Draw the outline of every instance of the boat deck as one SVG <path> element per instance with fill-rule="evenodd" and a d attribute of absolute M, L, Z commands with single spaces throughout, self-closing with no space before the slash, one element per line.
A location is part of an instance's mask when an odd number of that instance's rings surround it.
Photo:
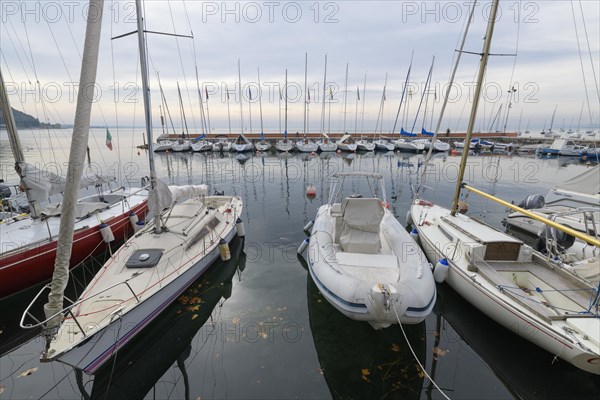
<path fill-rule="evenodd" d="M 552 270 L 536 262 L 523 263 L 503 262 L 488 262 L 475 263 L 480 274 L 490 282 L 498 286 L 501 291 L 504 286 L 507 290 L 502 292 L 512 299 L 522 304 L 537 315 L 547 321 L 554 320 L 558 317 L 574 317 L 579 315 L 574 314 L 568 315 L 557 309 L 554 309 L 549 301 L 538 301 L 533 295 L 522 288 L 518 287 L 501 273 L 509 272 L 516 273 L 527 273 L 540 280 L 548 286 L 541 291 L 558 292 L 580 307 L 582 311 L 588 309 L 590 305 L 591 287 L 578 279 L 568 276 L 568 272 L 560 271 L 556 269 Z M 582 317 L 590 314 L 583 314 Z"/>

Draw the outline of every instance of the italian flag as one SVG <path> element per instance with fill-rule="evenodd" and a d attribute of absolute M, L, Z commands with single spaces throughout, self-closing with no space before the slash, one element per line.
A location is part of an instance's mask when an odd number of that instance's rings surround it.
<path fill-rule="evenodd" d="M 111 152 L 113 149 L 112 141 L 112 137 L 107 127 L 106 132 L 106 145 Z"/>

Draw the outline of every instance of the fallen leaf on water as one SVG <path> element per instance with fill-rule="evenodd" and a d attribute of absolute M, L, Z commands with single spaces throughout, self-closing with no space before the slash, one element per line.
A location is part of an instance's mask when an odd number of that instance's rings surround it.
<path fill-rule="evenodd" d="M 324 375 L 324 369 L 322 368 L 317 368 L 317 371 L 322 375 Z"/>
<path fill-rule="evenodd" d="M 0 385 L 0 394 L 2 394 L 5 390 L 5 386 L 1 384 Z"/>
<path fill-rule="evenodd" d="M 267 339 L 268 337 L 267 333 L 263 332 L 261 332 L 260 335 L 263 339 Z"/>
<path fill-rule="evenodd" d="M 364 367 L 361 371 L 361 372 L 363 376 L 367 376 L 371 374 L 370 373 L 369 369 L 365 368 Z"/>
<path fill-rule="evenodd" d="M 442 349 L 438 347 L 433 347 L 432 350 L 433 354 L 434 354 L 441 357 L 447 355 L 445 354 L 449 352 L 449 350 L 442 350 Z"/>
<path fill-rule="evenodd" d="M 419 365 L 415 365 L 415 367 L 418 372 L 418 374 L 420 378 L 424 378 L 426 375 L 425 373 Z"/>
<path fill-rule="evenodd" d="M 239 324 L 240 320 L 240 319 L 236 317 L 237 318 L 233 318 L 232 323 L 236 325 Z"/>
<path fill-rule="evenodd" d="M 190 299 L 190 304 L 196 304 L 201 302 L 201 299 L 198 297 L 192 297 L 194 298 Z"/>
<path fill-rule="evenodd" d="M 395 352 L 400 352 L 401 350 L 400 346 L 398 344 L 394 343 L 392 343 L 391 350 Z"/>
<path fill-rule="evenodd" d="M 22 372 L 19 376 L 19 377 L 23 377 L 28 376 L 32 374 L 38 370 L 38 368 L 36 367 L 32 367 L 34 368 L 31 368 Z"/>
<path fill-rule="evenodd" d="M 198 311 L 200 306 L 196 305 L 194 306 L 188 306 L 187 309 L 189 311 Z"/>
<path fill-rule="evenodd" d="M 196 314 L 194 314 L 191 319 L 193 320 L 197 318 L 199 316 Z"/>

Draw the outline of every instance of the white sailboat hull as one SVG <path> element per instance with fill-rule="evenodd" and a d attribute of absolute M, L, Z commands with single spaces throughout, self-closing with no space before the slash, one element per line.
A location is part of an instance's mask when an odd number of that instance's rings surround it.
<path fill-rule="evenodd" d="M 219 241 L 222 237 L 228 244 L 236 234 L 235 222 L 242 209 L 241 199 L 237 197 L 213 196 L 205 198 L 204 202 L 189 200 L 174 206 L 167 221 L 168 233 L 155 234 L 151 225 L 146 227 L 119 249 L 97 274 L 80 298 L 79 303 L 72 309 L 75 319 L 68 315 L 49 349 L 48 360 L 57 360 L 91 374 L 97 370 L 116 352 L 134 337 L 195 280 L 219 257 Z M 133 258 L 141 260 L 145 251 L 150 252 L 161 251 L 158 261 L 152 265 L 136 267 L 126 266 Z M 188 234 L 184 237 L 181 233 L 182 228 Z M 85 332 L 86 338 L 82 334 L 80 325 Z"/>
<path fill-rule="evenodd" d="M 211 151 L 213 148 L 213 144 L 207 141 L 203 140 L 202 141 L 192 142 L 191 147 L 192 151 L 197 152 Z"/>
<path fill-rule="evenodd" d="M 267 151 L 271 149 L 271 144 L 265 141 L 263 141 L 255 144 L 255 147 L 257 151 Z"/>
<path fill-rule="evenodd" d="M 324 142 L 325 141 L 320 141 L 318 142 L 317 142 L 319 150 L 322 152 L 333 152 L 337 151 L 338 147 L 336 143 L 332 141 Z"/>
<path fill-rule="evenodd" d="M 294 143 L 290 140 L 278 140 L 276 144 L 276 149 L 281 152 L 289 152 L 294 150 Z"/>
<path fill-rule="evenodd" d="M 361 140 L 360 140 L 356 142 L 357 146 L 357 150 L 360 151 L 374 151 L 376 146 L 374 143 Z"/>
<path fill-rule="evenodd" d="M 377 140 L 373 143 L 375 143 L 376 150 L 387 151 L 394 151 L 395 149 L 395 144 L 387 140 Z"/>
<path fill-rule="evenodd" d="M 421 243 L 430 262 L 436 263 L 441 259 L 447 259 L 449 266 L 446 282 L 457 292 L 486 315 L 518 335 L 581 369 L 594 374 L 600 374 L 600 318 L 579 318 L 575 315 L 563 319 L 548 306 L 543 306 L 546 302 L 536 295 L 536 290 L 523 291 L 520 287 L 536 283 L 554 304 L 561 304 L 564 309 L 581 307 L 576 305 L 565 296 L 553 292 L 544 281 L 536 277 L 536 270 L 543 270 L 540 266 L 532 261 L 532 249 L 523 245 L 518 256 L 523 261 L 511 262 L 488 261 L 484 264 L 476 263 L 477 269 L 469 269 L 468 265 L 474 261 L 474 250 L 469 253 L 469 249 L 473 249 L 480 245 L 476 240 L 489 236 L 511 243 L 519 243 L 514 238 L 491 229 L 465 216 L 451 217 L 448 210 L 438 206 L 425 205 L 418 200 L 411 206 L 411 215 L 417 226 Z M 591 287 L 580 281 L 577 287 Z M 548 270 L 546 274 L 550 276 L 560 276 Z M 497 265 L 505 266 L 507 272 L 502 271 Z M 518 280 L 520 284 L 515 284 L 514 280 Z M 453 224 L 461 229 L 453 228 Z"/>
<path fill-rule="evenodd" d="M 306 153 L 310 153 L 318 151 L 319 147 L 316 143 L 308 140 L 306 141 L 302 140 L 298 140 L 295 145 L 297 150 L 300 152 Z"/>
<path fill-rule="evenodd" d="M 407 141 L 404 140 L 404 139 L 400 139 L 395 142 L 395 148 L 401 151 L 414 152 L 419 152 L 424 150 L 424 145 L 420 143 L 415 143 Z"/>

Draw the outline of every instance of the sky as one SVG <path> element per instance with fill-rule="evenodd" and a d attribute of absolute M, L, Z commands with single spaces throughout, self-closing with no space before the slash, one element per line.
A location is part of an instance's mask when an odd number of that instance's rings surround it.
<path fill-rule="evenodd" d="M 180 133 L 184 128 L 183 112 L 189 131 L 202 133 L 198 84 L 206 107 L 206 92 L 211 130 L 227 131 L 231 120 L 232 131 L 238 132 L 243 122 L 245 132 L 261 132 L 260 106 L 264 131 L 278 131 L 285 122 L 284 102 L 278 92 L 284 88 L 286 69 L 288 76 L 288 132 L 304 132 L 305 60 L 307 56 L 308 131 L 366 132 L 400 130 L 434 129 L 471 3 L 464 1 L 181 1 L 143 0 L 147 31 L 193 36 L 189 38 L 155 34 L 147 34 L 151 81 L 152 111 L 155 129 L 160 129 L 161 96 L 158 75 L 170 117 L 164 119 Z M 490 58 L 476 129 L 481 130 L 538 130 L 549 127 L 555 109 L 554 129 L 600 127 L 600 97 L 597 90 L 600 79 L 600 1 L 501 1 L 492 41 L 492 53 L 499 54 Z M 12 106 L 47 122 L 72 125 L 88 3 L 76 1 L 1 1 L 0 62 Z M 91 124 L 102 126 L 142 126 L 144 121 L 136 35 L 110 40 L 116 36 L 136 30 L 135 1 L 105 1 L 96 98 Z M 465 131 L 479 56 L 464 53 L 441 129 Z M 481 53 L 491 2 L 478 2 L 464 51 Z M 396 123 L 396 116 L 412 57 L 412 67 L 405 103 Z M 421 98 L 434 59 L 429 97 Z M 323 111 L 323 81 L 325 69 L 327 55 L 327 100 Z M 238 60 L 243 91 L 242 115 L 239 102 Z M 258 69 L 262 96 L 258 96 Z M 509 88 L 516 88 L 509 99 Z"/>

